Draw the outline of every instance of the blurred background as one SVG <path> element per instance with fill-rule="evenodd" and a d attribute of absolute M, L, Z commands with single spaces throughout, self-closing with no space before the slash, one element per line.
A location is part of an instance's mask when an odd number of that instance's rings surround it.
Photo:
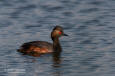
<path fill-rule="evenodd" d="M 0 0 L 0 76 L 114 76 L 115 74 L 115 0 Z M 61 25 L 64 29 L 65 33 L 66 33 L 70 36 L 68 37 L 64 37 L 60 38 L 61 43 L 63 50 L 61 54 L 60 63 L 56 64 L 52 61 L 52 56 L 50 55 L 43 55 L 39 57 L 34 57 L 23 55 L 22 55 L 16 51 L 20 46 L 22 44 L 29 41 L 41 40 L 44 41 L 52 42 L 51 38 L 50 37 L 50 33 L 52 30 L 56 25 Z"/>

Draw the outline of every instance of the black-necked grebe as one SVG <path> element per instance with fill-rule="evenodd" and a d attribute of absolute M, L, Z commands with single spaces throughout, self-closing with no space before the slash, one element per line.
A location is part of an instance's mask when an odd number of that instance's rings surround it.
<path fill-rule="evenodd" d="M 51 33 L 51 39 L 52 37 L 53 44 L 48 42 L 42 41 L 35 41 L 24 43 L 20 48 L 19 50 L 18 48 L 18 51 L 24 54 L 35 56 L 37 56 L 41 54 L 50 53 L 54 52 L 61 51 L 61 47 L 59 41 L 59 37 L 64 36 L 69 36 L 66 34 L 64 34 L 63 29 L 61 26 L 56 26 Z"/>

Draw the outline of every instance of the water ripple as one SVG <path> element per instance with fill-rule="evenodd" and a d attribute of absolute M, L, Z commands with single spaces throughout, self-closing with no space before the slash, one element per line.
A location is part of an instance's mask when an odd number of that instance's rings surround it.
<path fill-rule="evenodd" d="M 47 76 L 45 75 L 52 76 L 85 76 L 114 76 L 115 74 L 115 65 L 114 67 L 115 59 L 115 54 L 114 56 L 115 50 L 115 42 L 115 34 L 114 36 L 115 28 L 115 16 L 114 14 L 115 10 L 114 5 L 115 7 L 115 1 L 113 0 L 108 0 L 110 1 L 104 0 L 47 0 L 49 1 L 43 0 L 10 0 L 12 1 L 5 0 L 1 0 L 0 3 L 0 36 L 0 75 L 4 75 L 8 76 L 9 75 L 13 75 L 18 76 L 16 75 L 33 76 L 31 75 L 39 76 L 37 75 L 43 76 Z M 70 36 L 60 38 L 61 43 L 63 50 L 63 51 L 59 60 L 59 61 L 55 62 L 52 60 L 52 56 L 51 54 L 43 55 L 39 57 L 34 57 L 23 55 L 19 53 L 16 51 L 19 47 L 22 44 L 29 41 L 41 40 L 44 41 L 52 42 L 50 37 L 50 33 L 55 25 L 60 25 L 64 28 L 64 32 L 68 34 Z M 21 70 L 22 69 L 26 71 L 23 74 L 19 73 L 10 73 L 9 74 L 8 69 L 17 69 Z"/>

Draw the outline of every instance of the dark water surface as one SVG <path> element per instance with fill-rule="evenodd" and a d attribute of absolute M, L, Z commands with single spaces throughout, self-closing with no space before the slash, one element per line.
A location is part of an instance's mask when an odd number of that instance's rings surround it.
<path fill-rule="evenodd" d="M 115 0 L 0 0 L 0 76 L 115 76 Z M 52 42 L 50 38 L 50 33 L 55 25 L 59 24 L 57 25 L 62 25 L 62 26 L 66 30 L 64 30 L 68 35 L 69 33 L 69 37 L 64 37 L 60 38 L 61 44 L 63 48 L 63 51 L 61 55 L 60 62 L 58 63 L 53 62 L 52 57 L 51 55 L 43 55 L 39 57 L 35 57 L 27 56 L 22 55 L 16 51 L 22 43 L 30 41 L 40 40 Z"/>

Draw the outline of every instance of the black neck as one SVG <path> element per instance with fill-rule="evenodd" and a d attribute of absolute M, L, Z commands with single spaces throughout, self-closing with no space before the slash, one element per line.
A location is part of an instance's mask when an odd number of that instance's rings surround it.
<path fill-rule="evenodd" d="M 60 45 L 59 38 L 57 37 L 53 39 L 53 48 L 54 52 L 60 52 L 62 50 Z"/>
<path fill-rule="evenodd" d="M 53 38 L 53 61 L 56 63 L 60 62 L 60 58 L 61 52 L 62 50 L 60 45 L 59 38 Z"/>

